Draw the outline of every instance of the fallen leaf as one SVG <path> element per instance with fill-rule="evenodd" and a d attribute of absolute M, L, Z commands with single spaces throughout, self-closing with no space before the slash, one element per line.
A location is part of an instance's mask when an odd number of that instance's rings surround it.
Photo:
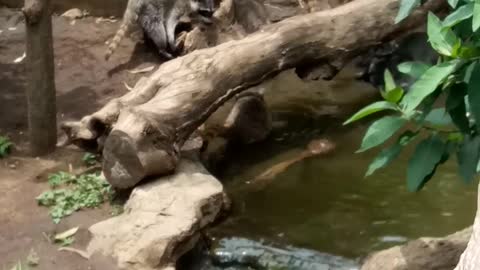
<path fill-rule="evenodd" d="M 127 71 L 132 74 L 145 73 L 152 71 L 155 67 L 156 66 L 148 66 L 150 67 L 136 69 L 132 70 Z"/>
<path fill-rule="evenodd" d="M 84 258 L 88 260 L 90 257 L 90 255 L 85 251 L 84 251 L 78 249 L 67 247 L 63 247 L 58 249 L 60 251 L 66 251 L 75 253 Z"/>
<path fill-rule="evenodd" d="M 34 249 L 31 249 L 28 256 L 27 257 L 27 264 L 31 266 L 37 266 L 39 263 L 40 259 L 38 255 Z"/>
<path fill-rule="evenodd" d="M 14 27 L 9 27 L 8 30 L 10 31 L 14 31 L 18 28 Z"/>
<path fill-rule="evenodd" d="M 59 234 L 55 235 L 54 239 L 57 241 L 61 241 L 73 236 L 74 235 L 76 234 L 79 228 L 80 227 L 75 227 Z"/>
<path fill-rule="evenodd" d="M 12 62 L 16 63 L 21 63 L 26 57 L 26 52 L 24 52 L 23 55 L 17 58 Z"/>

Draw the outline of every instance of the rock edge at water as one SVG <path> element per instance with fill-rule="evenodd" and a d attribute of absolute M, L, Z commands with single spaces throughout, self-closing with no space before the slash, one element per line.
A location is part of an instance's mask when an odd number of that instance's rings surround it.
<path fill-rule="evenodd" d="M 463 230 L 442 238 L 432 238 L 424 237 L 411 241 L 404 245 L 397 246 L 381 251 L 374 253 L 367 258 L 362 266 L 361 270 L 453 270 L 457 264 L 462 253 L 466 247 L 472 231 L 472 226 Z"/>

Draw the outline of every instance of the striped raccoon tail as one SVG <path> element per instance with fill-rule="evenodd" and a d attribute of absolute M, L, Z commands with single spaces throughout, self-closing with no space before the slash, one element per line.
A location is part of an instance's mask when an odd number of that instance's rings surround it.
<path fill-rule="evenodd" d="M 131 10 L 127 5 L 127 9 L 125 12 L 122 23 L 120 27 L 111 41 L 108 46 L 107 52 L 106 52 L 105 56 L 105 60 L 108 60 L 118 47 L 121 41 L 129 32 L 132 26 L 135 22 L 136 20 L 137 14 L 135 14 L 135 10 Z M 133 1 L 135 0 L 131 0 L 129 1 Z"/>

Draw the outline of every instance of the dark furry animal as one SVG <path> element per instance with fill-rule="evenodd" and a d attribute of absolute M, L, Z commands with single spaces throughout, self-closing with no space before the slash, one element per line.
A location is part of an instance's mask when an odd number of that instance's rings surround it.
<path fill-rule="evenodd" d="M 112 40 L 105 55 L 105 59 L 108 60 L 118 46 L 123 37 L 129 34 L 132 29 L 135 25 L 141 26 L 145 34 L 155 45 L 162 56 L 167 59 L 171 59 L 177 51 L 175 43 L 175 32 L 178 25 L 182 20 L 182 18 L 196 22 L 207 24 L 211 24 L 215 6 L 214 0 L 129 0 L 123 19 L 121 26 Z"/>

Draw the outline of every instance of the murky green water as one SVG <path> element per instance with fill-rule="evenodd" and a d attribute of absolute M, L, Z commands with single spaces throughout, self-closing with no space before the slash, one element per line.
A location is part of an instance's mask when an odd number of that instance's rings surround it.
<path fill-rule="evenodd" d="M 214 234 L 221 236 L 240 236 L 256 239 L 263 239 L 353 258 L 361 257 L 374 250 L 381 249 L 423 236 L 443 236 L 464 228 L 472 223 L 476 206 L 476 183 L 468 186 L 458 179 L 455 158 L 443 165 L 425 189 L 418 193 L 411 193 L 406 190 L 406 168 L 412 148 L 407 148 L 394 164 L 368 178 L 363 177 L 369 163 L 378 151 L 355 154 L 367 125 L 347 129 L 338 127 L 342 120 L 321 119 L 315 120 L 309 116 L 287 117 L 287 126 L 273 135 L 267 142 L 237 150 L 227 164 L 221 176 L 234 203 L 233 216 L 214 230 Z M 311 157 L 295 164 L 266 184 L 251 182 L 255 177 L 273 165 L 299 155 L 310 139 L 323 137 L 330 138 L 338 145 L 335 153 L 326 157 Z M 357 85 L 351 83 L 349 92 L 358 93 Z M 349 91 L 344 91 L 341 95 L 347 100 Z M 309 106 L 303 101 L 302 106 Z"/>

